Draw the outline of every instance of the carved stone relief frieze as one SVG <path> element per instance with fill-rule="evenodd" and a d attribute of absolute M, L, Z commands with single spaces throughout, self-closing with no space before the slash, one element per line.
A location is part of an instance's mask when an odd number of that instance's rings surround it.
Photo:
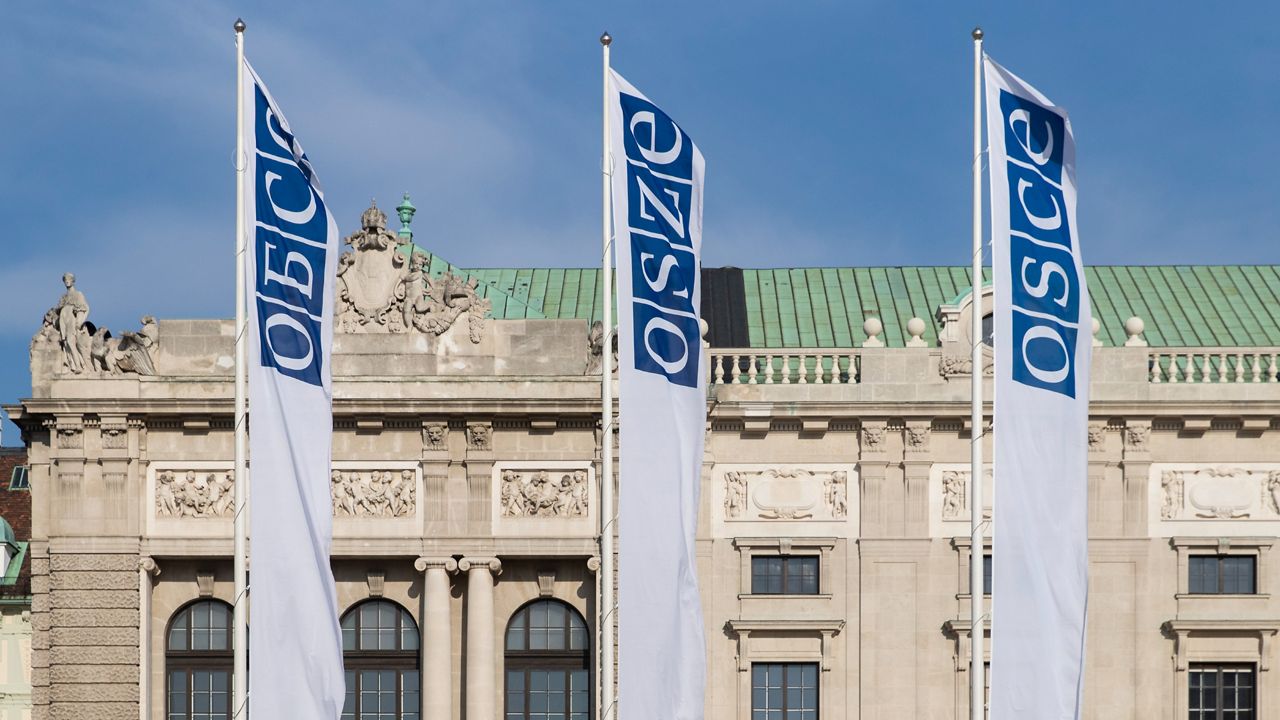
<path fill-rule="evenodd" d="M 102 446 L 105 449 L 124 449 L 128 447 L 128 441 L 127 428 L 119 426 L 105 426 L 101 428 Z"/>
<path fill-rule="evenodd" d="M 1240 521 L 1280 521 L 1280 466 L 1262 467 L 1254 465 L 1178 466 L 1160 465 L 1159 469 L 1158 500 L 1159 520 L 1167 522 Z"/>
<path fill-rule="evenodd" d="M 519 518 L 549 517 L 572 518 L 587 517 L 589 510 L 588 474 L 586 470 L 549 471 L 545 470 L 523 470 L 507 469 L 501 473 L 500 507 L 502 517 Z"/>
<path fill-rule="evenodd" d="M 725 521 L 843 521 L 850 515 L 849 490 L 850 470 L 834 468 L 783 467 L 725 468 L 722 473 L 723 493 L 723 517 Z"/>
<path fill-rule="evenodd" d="M 336 470 L 331 471 L 331 492 L 334 518 L 405 518 L 415 516 L 417 503 L 417 474 L 411 469 L 391 470 Z"/>
<path fill-rule="evenodd" d="M 157 518 L 230 518 L 234 510 L 234 484 L 232 473 L 227 471 L 205 471 L 189 470 L 185 471 L 165 470 L 156 474 L 155 513 Z"/>
<path fill-rule="evenodd" d="M 966 464 L 956 463 L 935 463 L 930 467 L 929 492 L 930 521 L 931 534 L 935 537 L 953 536 L 958 533 L 967 534 L 965 530 L 969 524 L 973 503 L 973 493 L 970 467 Z M 984 474 L 982 518 L 988 520 L 992 519 L 993 495 L 994 486 L 991 466 L 987 465 Z"/>

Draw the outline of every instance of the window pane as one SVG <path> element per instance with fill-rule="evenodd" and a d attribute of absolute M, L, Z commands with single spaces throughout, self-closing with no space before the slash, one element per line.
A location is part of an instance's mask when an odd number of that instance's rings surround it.
<path fill-rule="evenodd" d="M 1218 558 L 1214 556 L 1190 556 L 1189 561 L 1189 592 L 1193 594 L 1215 594 L 1219 592 L 1218 567 Z"/>
<path fill-rule="evenodd" d="M 983 593 L 989 596 L 992 592 L 993 561 L 991 555 L 983 555 Z"/>
<path fill-rule="evenodd" d="M 755 663 L 752 668 L 752 720 L 816 720 L 818 711 L 817 680 L 818 673 L 816 664 L 810 663 Z"/>
<path fill-rule="evenodd" d="M 1231 594 L 1251 594 L 1255 592 L 1254 586 L 1255 572 L 1255 558 L 1251 556 L 1232 556 L 1222 558 L 1223 592 Z"/>

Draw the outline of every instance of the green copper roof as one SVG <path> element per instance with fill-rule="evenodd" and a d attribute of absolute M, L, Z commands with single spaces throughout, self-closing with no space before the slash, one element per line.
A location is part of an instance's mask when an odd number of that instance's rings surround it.
<path fill-rule="evenodd" d="M 704 268 L 702 313 L 712 327 L 712 345 L 768 348 L 860 346 L 866 338 L 861 326 L 868 317 L 878 317 L 885 327 L 881 337 L 887 347 L 903 347 L 909 336 L 905 328 L 910 317 L 926 320 L 925 341 L 937 345 L 937 309 L 967 295 L 970 286 L 969 267 L 909 266 L 760 269 Z M 1099 336 L 1107 347 L 1125 342 L 1124 321 L 1134 315 L 1145 320 L 1145 338 L 1152 347 L 1216 346 L 1280 346 L 1280 265 L 1252 266 L 1094 266 L 1086 268 L 1094 314 L 1102 325 Z M 450 271 L 476 279 L 493 304 L 493 317 L 506 319 L 545 318 L 600 320 L 599 270 L 554 268 L 462 270 L 432 256 L 431 272 Z"/>

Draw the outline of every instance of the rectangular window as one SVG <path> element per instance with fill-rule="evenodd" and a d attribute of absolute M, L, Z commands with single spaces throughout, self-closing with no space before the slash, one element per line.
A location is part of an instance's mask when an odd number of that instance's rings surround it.
<path fill-rule="evenodd" d="M 818 665 L 814 663 L 752 663 L 752 720 L 818 720 Z"/>
<path fill-rule="evenodd" d="M 29 471 L 28 466 L 20 465 L 13 468 L 9 486 L 9 490 L 25 490 L 29 489 Z"/>
<path fill-rule="evenodd" d="M 1189 717 L 1193 720 L 1252 720 L 1256 717 L 1255 678 L 1254 668 L 1250 665 L 1226 665 L 1192 664 L 1189 674 Z"/>
<path fill-rule="evenodd" d="M 752 560 L 752 594 L 819 594 L 819 556 L 754 556 Z"/>
<path fill-rule="evenodd" d="M 1197 555 L 1189 556 L 1188 592 L 1192 594 L 1253 594 L 1257 591 L 1255 585 L 1256 571 L 1256 556 Z"/>
<path fill-rule="evenodd" d="M 983 570 L 982 574 L 983 580 L 983 591 L 984 595 L 990 595 L 992 590 L 992 555 L 986 553 L 983 557 Z M 971 577 L 970 579 L 970 589 L 971 587 Z"/>

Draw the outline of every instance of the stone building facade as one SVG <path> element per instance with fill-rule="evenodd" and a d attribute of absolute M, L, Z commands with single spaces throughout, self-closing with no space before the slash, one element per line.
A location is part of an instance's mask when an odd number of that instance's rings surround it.
<path fill-rule="evenodd" d="M 595 649 L 601 442 L 598 418 L 601 367 L 608 368 L 593 270 L 461 271 L 412 244 L 408 228 L 394 235 L 371 208 L 342 263 L 334 362 L 333 566 L 349 644 L 350 718 L 596 718 Z M 991 427 L 969 426 L 969 313 L 990 310 L 955 287 L 964 270 L 943 268 L 828 268 L 784 271 L 706 270 L 703 277 L 710 376 L 698 546 L 709 664 L 706 718 L 748 719 L 763 702 L 793 703 L 791 718 L 968 718 L 969 518 L 969 498 L 968 446 L 976 431 L 989 444 Z M 1135 289 L 1142 278 L 1217 275 L 1214 269 L 1091 268 L 1098 313 L 1089 435 L 1090 593 L 1086 718 L 1189 718 L 1196 688 L 1255 703 L 1260 718 L 1280 709 L 1275 640 L 1280 622 L 1280 438 L 1280 272 L 1266 267 L 1233 271 L 1185 296 Z M 92 327 L 83 295 L 54 306 L 32 347 L 33 396 L 4 408 L 23 431 L 30 457 L 35 645 L 31 665 L 36 720 L 226 717 L 226 610 L 231 602 L 232 325 L 228 320 L 151 320 L 114 342 Z"/>
<path fill-rule="evenodd" d="M 0 448 L 0 579 L 0 720 L 31 720 L 31 648 L 33 633 L 31 618 L 31 562 L 28 551 L 31 534 L 31 497 L 29 492 L 25 450 L 18 448 Z"/>

